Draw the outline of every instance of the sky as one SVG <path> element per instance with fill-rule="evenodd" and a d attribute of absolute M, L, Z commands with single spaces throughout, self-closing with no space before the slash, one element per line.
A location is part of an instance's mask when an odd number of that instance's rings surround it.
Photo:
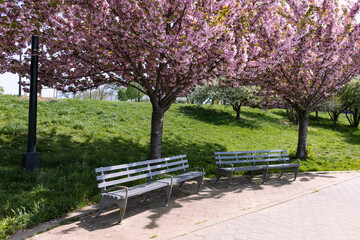
<path fill-rule="evenodd" d="M 13 95 L 18 95 L 19 93 L 19 89 L 18 84 L 19 80 L 19 76 L 14 74 L 8 73 L 4 73 L 6 74 L 0 74 L 0 87 L 1 85 L 4 89 L 4 94 Z M 42 92 L 42 97 L 53 97 L 54 90 L 52 89 L 43 89 Z M 23 89 L 21 92 L 21 95 L 24 95 Z"/>
<path fill-rule="evenodd" d="M 17 95 L 19 91 L 18 89 L 18 85 L 19 77 L 16 75 L 10 73 L 6 73 L 4 74 L 0 74 L 0 87 L 1 85 L 4 89 L 4 93 L 7 94 Z"/>

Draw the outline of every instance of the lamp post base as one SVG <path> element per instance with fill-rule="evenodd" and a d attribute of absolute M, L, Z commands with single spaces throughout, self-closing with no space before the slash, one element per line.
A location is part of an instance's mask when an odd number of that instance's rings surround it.
<path fill-rule="evenodd" d="M 27 152 L 23 154 L 22 159 L 22 166 L 20 166 L 26 170 L 33 170 L 37 168 L 40 168 L 40 154 L 37 152 Z"/>

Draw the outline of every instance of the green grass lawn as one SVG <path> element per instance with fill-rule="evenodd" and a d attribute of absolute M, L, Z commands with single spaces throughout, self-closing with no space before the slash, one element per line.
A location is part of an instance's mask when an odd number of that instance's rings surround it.
<path fill-rule="evenodd" d="M 99 199 L 99 192 L 96 186 L 94 168 L 98 167 L 144 160 L 147 159 L 149 148 L 151 113 L 151 103 L 114 102 L 91 100 L 69 100 L 38 102 L 37 150 L 40 154 L 42 167 L 41 171 L 27 172 L 20 169 L 22 154 L 26 151 L 27 139 L 28 101 L 19 99 L 17 97 L 0 95 L 0 238 L 4 238 L 20 229 L 29 227 L 61 216 L 73 210 L 84 206 Z M 297 126 L 291 126 L 288 122 L 285 111 L 276 109 L 267 111 L 243 107 L 240 121 L 235 120 L 235 113 L 230 107 L 218 106 L 206 106 L 198 107 L 194 105 L 174 104 L 165 115 L 163 139 L 163 156 L 187 154 L 191 166 L 204 166 L 208 177 L 213 176 L 216 172 L 213 155 L 213 151 L 288 149 L 293 157 L 297 146 Z M 311 115 L 308 137 L 311 159 L 302 162 L 301 171 L 346 170 L 360 170 L 360 130 L 349 127 L 345 117 L 341 116 L 337 126 L 333 125 L 327 114 L 320 112 L 318 122 Z"/>

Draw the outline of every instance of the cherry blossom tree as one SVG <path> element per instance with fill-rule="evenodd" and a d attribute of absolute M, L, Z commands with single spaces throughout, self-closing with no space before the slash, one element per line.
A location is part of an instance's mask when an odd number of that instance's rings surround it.
<path fill-rule="evenodd" d="M 36 16 L 30 11 L 33 1 L 25 0 L 0 0 L 0 73 L 4 73 L 14 67 L 14 59 L 19 56 L 26 47 L 29 41 L 32 34 L 36 29 L 35 23 L 37 20 Z"/>
<path fill-rule="evenodd" d="M 264 89 L 282 98 L 295 109 L 299 117 L 299 125 L 298 144 L 296 158 L 307 159 L 307 133 L 310 111 L 319 104 L 338 91 L 342 86 L 359 73 L 360 51 L 360 26 L 356 18 L 359 12 L 359 1 L 341 4 L 335 0 L 316 0 L 312 1 L 304 0 L 280 0 L 268 9 L 267 18 L 260 18 L 258 22 L 263 27 L 249 28 L 249 45 L 248 64 L 241 79 L 245 79 L 249 82 L 259 85 Z"/>
<path fill-rule="evenodd" d="M 244 65 L 246 61 L 245 55 L 247 50 L 245 38 L 235 38 L 229 26 L 233 26 L 238 14 L 246 12 L 249 6 L 247 2 L 228 0 L 223 1 L 211 0 L 84 0 L 37 0 L 29 4 L 28 11 L 39 19 L 40 24 L 35 28 L 41 44 L 39 77 L 42 85 L 55 88 L 62 91 L 82 91 L 104 84 L 113 84 L 124 85 L 138 89 L 149 96 L 153 108 L 151 128 L 150 158 L 161 158 L 162 134 L 164 114 L 179 95 L 185 94 L 196 84 L 202 84 L 213 75 L 229 73 L 235 66 Z M 13 72 L 26 71 L 27 67 L 22 67 L 14 60 L 9 68 Z M 25 55 L 24 66 L 29 62 Z M 236 24 L 241 32 L 241 24 Z M 242 25 L 248 24 L 243 20 Z"/>

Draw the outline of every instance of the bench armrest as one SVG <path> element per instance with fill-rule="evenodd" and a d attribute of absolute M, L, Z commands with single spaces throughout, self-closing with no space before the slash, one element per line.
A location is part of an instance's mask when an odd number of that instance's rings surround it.
<path fill-rule="evenodd" d="M 188 172 L 192 170 L 198 170 L 204 173 L 205 173 L 204 170 L 204 168 L 200 167 L 193 167 L 186 170 L 186 172 Z"/>
<path fill-rule="evenodd" d="M 231 168 L 233 172 L 233 167 L 234 169 L 233 164 L 223 163 L 220 165 L 227 165 L 231 167 Z M 221 168 L 219 165 L 218 168 Z"/>
<path fill-rule="evenodd" d="M 167 177 L 171 179 L 170 185 L 172 186 L 173 184 L 173 176 L 165 174 L 160 175 L 156 176 L 152 179 L 155 180 L 162 177 Z"/>
<path fill-rule="evenodd" d="M 128 196 L 128 187 L 119 185 L 118 186 L 114 186 L 109 188 L 104 191 L 104 192 L 108 192 L 114 189 L 121 188 L 121 189 L 125 189 L 126 193 L 125 199 L 126 198 L 127 200 Z"/>

